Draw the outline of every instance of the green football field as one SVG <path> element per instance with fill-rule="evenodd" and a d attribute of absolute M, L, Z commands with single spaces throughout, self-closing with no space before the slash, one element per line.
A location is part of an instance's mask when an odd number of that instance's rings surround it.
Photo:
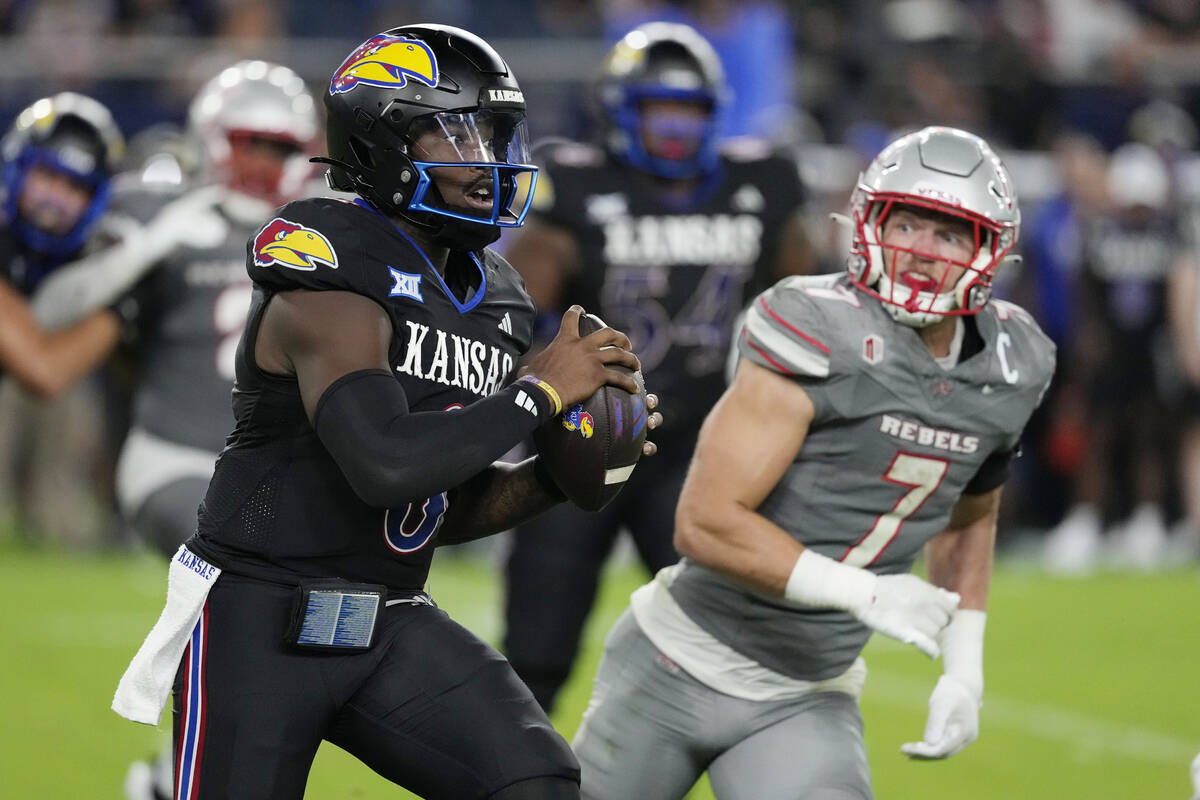
<path fill-rule="evenodd" d="M 1003 562 L 994 581 L 987 645 L 987 680 L 981 739 L 957 757 L 942 763 L 910 763 L 897 751 L 900 744 L 921 736 L 926 700 L 939 668 L 915 651 L 876 636 L 866 653 L 870 673 L 863 703 L 876 795 L 882 799 L 1099 798 L 1186 800 L 1190 795 L 1188 764 L 1200 749 L 1200 571 L 1193 567 L 1149 576 L 1111 573 L 1084 580 L 1055 579 Z M 125 665 L 159 612 L 165 588 L 165 567 L 148 555 L 88 556 L 29 550 L 0 538 L 0 798 L 120 798 L 122 778 L 131 759 L 154 752 L 170 723 L 165 719 L 160 731 L 122 720 L 109 710 L 112 692 Z M 485 559 L 438 555 L 430 585 L 436 600 L 463 622 L 493 642 L 498 635 L 499 597 L 494 571 Z M 632 567 L 612 570 L 587 638 L 586 650 L 554 721 L 569 740 L 578 723 L 605 631 L 642 577 Z M 307 797 L 353 800 L 405 797 L 341 751 L 327 745 L 320 753 L 310 779 Z M 712 797 L 703 784 L 690 797 Z"/>

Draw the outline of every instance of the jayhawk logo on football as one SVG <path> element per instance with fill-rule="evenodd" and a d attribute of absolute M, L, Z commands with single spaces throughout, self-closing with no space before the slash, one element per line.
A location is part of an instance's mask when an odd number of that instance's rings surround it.
<path fill-rule="evenodd" d="M 385 34 L 380 34 L 367 40 L 348 57 L 333 75 L 330 87 L 331 94 L 348 92 L 360 84 L 383 87 L 404 87 L 410 78 L 435 88 L 438 81 L 438 69 L 435 55 L 428 45 L 421 41 Z"/>
<path fill-rule="evenodd" d="M 590 439 L 594 431 L 594 421 L 591 414 L 582 410 L 582 404 L 576 404 L 562 414 L 562 426 L 569 431 L 579 431 L 583 438 Z"/>
<path fill-rule="evenodd" d="M 338 265 L 336 254 L 327 238 L 314 229 L 278 217 L 269 222 L 254 239 L 254 262 L 260 266 L 276 264 L 299 270 L 312 271 L 320 263 L 336 269 Z"/>

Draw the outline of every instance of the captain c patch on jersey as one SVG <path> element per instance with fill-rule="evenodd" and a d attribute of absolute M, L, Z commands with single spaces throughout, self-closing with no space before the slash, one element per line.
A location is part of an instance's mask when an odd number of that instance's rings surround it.
<path fill-rule="evenodd" d="M 338 266 L 336 253 L 328 239 L 317 230 L 277 217 L 269 222 L 257 235 L 254 240 L 253 251 L 255 264 L 263 267 L 275 264 L 298 270 L 309 271 L 315 270 L 318 264 L 324 264 L 334 269 Z"/>

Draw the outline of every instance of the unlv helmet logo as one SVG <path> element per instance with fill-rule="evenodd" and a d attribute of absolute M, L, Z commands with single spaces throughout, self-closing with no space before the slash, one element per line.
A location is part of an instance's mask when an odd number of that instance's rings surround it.
<path fill-rule="evenodd" d="M 406 86 L 410 77 L 430 87 L 436 87 L 438 80 L 438 68 L 435 55 L 428 45 L 422 41 L 384 34 L 380 34 L 367 40 L 348 57 L 333 75 L 330 87 L 331 95 L 350 91 L 360 84 L 381 87 L 400 88 Z"/>
<path fill-rule="evenodd" d="M 323 234 L 311 228 L 277 217 L 267 224 L 255 237 L 253 251 L 255 264 L 263 267 L 276 264 L 303 271 L 315 270 L 319 262 L 335 269 L 338 265 L 336 255 L 330 243 Z"/>

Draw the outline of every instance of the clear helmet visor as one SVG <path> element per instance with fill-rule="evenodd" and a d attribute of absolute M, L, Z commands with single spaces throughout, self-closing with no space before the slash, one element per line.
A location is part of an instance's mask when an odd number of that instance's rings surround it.
<path fill-rule="evenodd" d="M 528 212 L 536 182 L 537 168 L 531 164 L 529 138 L 523 113 L 484 109 L 472 112 L 441 112 L 417 119 L 411 125 L 408 153 L 418 172 L 418 182 L 409 204 L 410 209 L 505 227 L 514 227 L 522 224 Z"/>

